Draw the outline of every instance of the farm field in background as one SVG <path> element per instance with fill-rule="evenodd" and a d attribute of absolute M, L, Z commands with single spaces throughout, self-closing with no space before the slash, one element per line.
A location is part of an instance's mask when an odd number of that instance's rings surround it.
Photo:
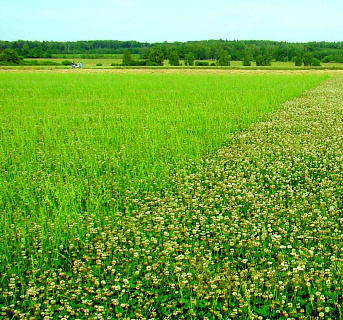
<path fill-rule="evenodd" d="M 342 318 L 342 210 L 342 147 L 342 78 L 328 78 L 328 74 L 279 74 L 103 73 L 65 72 L 0 72 L 0 89 L 0 316 L 4 319 L 57 318 L 100 319 L 279 319 Z"/>
<path fill-rule="evenodd" d="M 95 67 L 99 64 L 100 64 L 105 67 L 110 67 L 112 63 L 116 64 L 120 64 L 122 63 L 122 59 L 120 58 L 111 58 L 113 59 L 108 58 L 90 59 L 83 59 L 75 58 L 71 57 L 73 58 L 63 59 L 51 59 L 51 61 L 55 61 L 56 62 L 61 63 L 62 61 L 69 60 L 76 63 L 80 60 L 85 68 Z"/>
<path fill-rule="evenodd" d="M 120 65 L 122 62 L 122 58 L 118 55 L 113 55 L 113 57 L 108 57 L 87 59 L 83 59 L 75 55 L 71 55 L 64 58 L 52 58 L 47 60 L 59 63 L 66 60 L 77 63 L 78 61 L 82 61 L 84 68 L 89 68 L 102 67 L 96 65 L 100 64 L 104 67 L 111 67 L 111 64 L 116 64 Z M 300 67 L 295 67 L 294 62 L 285 62 L 273 61 L 270 67 L 283 69 L 292 68 L 296 69 Z M 343 68 L 343 63 L 321 63 L 321 68 Z M 239 67 L 243 69 L 248 67 L 242 67 L 242 61 L 231 61 L 230 64 L 231 67 Z M 166 67 L 170 66 L 168 60 L 164 60 L 164 66 Z M 28 60 L 33 60 L 46 61 L 47 59 L 25 59 Z M 255 67 L 256 63 L 252 61 L 251 63 L 251 67 Z M 134 59 L 138 59 L 138 55 L 132 55 Z M 180 63 L 184 66 L 184 61 L 180 59 Z M 207 60 L 210 64 L 216 61 Z M 269 67 L 264 67 L 267 69 Z"/>

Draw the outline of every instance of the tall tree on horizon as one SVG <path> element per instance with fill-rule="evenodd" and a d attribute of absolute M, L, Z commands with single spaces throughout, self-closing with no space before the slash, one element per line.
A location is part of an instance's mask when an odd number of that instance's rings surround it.
<path fill-rule="evenodd" d="M 230 57 L 227 51 L 225 50 L 221 50 L 219 54 L 219 58 L 217 62 L 217 65 L 222 66 L 229 66 L 230 64 Z"/>
<path fill-rule="evenodd" d="M 176 50 L 174 50 L 170 52 L 169 57 L 169 64 L 172 66 L 179 66 L 180 64 L 179 60 L 179 56 Z"/>
<path fill-rule="evenodd" d="M 149 60 L 153 63 L 159 66 L 161 66 L 163 65 L 164 57 L 163 53 L 160 47 L 158 46 L 156 46 L 152 48 L 149 55 Z"/>
<path fill-rule="evenodd" d="M 185 59 L 185 65 L 192 66 L 194 65 L 195 58 L 193 53 L 191 52 L 190 52 L 186 54 Z"/>
<path fill-rule="evenodd" d="M 301 54 L 299 53 L 298 53 L 294 60 L 295 64 L 295 66 L 302 66 L 303 62 L 303 59 Z"/>
<path fill-rule="evenodd" d="M 128 66 L 132 65 L 133 60 L 130 52 L 129 49 L 125 49 L 123 53 L 122 65 L 124 66 Z"/>

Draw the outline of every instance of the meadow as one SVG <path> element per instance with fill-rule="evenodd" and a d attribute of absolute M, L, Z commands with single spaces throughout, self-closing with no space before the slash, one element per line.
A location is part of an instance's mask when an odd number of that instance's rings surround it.
<path fill-rule="evenodd" d="M 58 63 L 62 63 L 63 61 L 68 60 L 76 63 L 81 60 L 84 68 L 111 68 L 122 63 L 122 55 L 109 55 L 99 58 L 82 58 L 81 55 L 66 55 L 65 58 L 37 59 L 25 59 L 27 60 L 50 61 Z M 253 60 L 251 63 L 251 67 L 242 67 L 242 61 L 230 61 L 230 67 L 223 67 L 226 68 L 236 68 L 247 69 L 251 68 L 274 69 L 301 69 L 301 67 L 295 67 L 295 63 L 290 61 L 288 62 L 272 61 L 271 66 L 265 67 L 256 67 L 256 64 Z M 343 63 L 321 63 L 321 67 L 315 67 L 318 68 L 325 68 L 330 69 L 334 68 L 341 69 L 343 68 Z M 164 67 L 170 67 L 168 60 L 165 60 L 163 64 Z M 139 55 L 132 55 L 133 58 L 139 60 Z M 184 61 L 180 60 L 181 67 L 185 67 Z M 207 60 L 209 64 L 215 63 L 215 61 Z M 210 68 L 224 68 L 216 66 Z M 195 68 L 194 66 L 187 68 Z M 53 68 L 59 68 L 58 66 Z M 171 67 L 174 68 L 179 68 L 177 67 Z"/>
<path fill-rule="evenodd" d="M 315 74 L 148 74 L 1 72 L 0 76 L 1 118 L 0 235 L 0 315 L 5 319 L 251 319 L 342 319 L 342 191 L 342 123 L 341 78 L 331 78 L 315 89 L 328 76 Z"/>
<path fill-rule="evenodd" d="M 169 185 L 162 177 L 168 172 L 182 169 L 186 163 L 197 162 L 205 155 L 213 153 L 224 144 L 229 134 L 263 118 L 263 116 L 287 100 L 298 95 L 323 80 L 327 76 L 289 75 L 261 75 L 123 74 L 60 74 L 2 73 L 2 80 L 2 155 L 4 171 L 12 173 L 11 189 L 3 184 L 8 206 L 17 207 L 19 202 L 26 214 L 36 216 L 43 212 L 62 211 L 67 215 L 72 211 L 107 211 L 107 205 L 121 207 L 121 200 L 129 189 L 163 189 Z M 29 189 L 27 185 L 31 179 L 36 181 Z"/>

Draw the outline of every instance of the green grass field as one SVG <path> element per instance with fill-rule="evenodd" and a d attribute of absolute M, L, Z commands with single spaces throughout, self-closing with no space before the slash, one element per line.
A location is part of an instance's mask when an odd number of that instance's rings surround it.
<path fill-rule="evenodd" d="M 338 318 L 343 316 L 339 306 L 342 302 L 341 205 L 342 180 L 341 169 L 341 81 L 332 79 L 310 94 L 304 94 L 327 79 L 327 75 L 305 74 L 149 74 L 0 72 L 0 211 L 0 314 L 3 319 L 107 319 L 283 319 Z M 299 97 L 281 107 L 286 101 Z"/>
<path fill-rule="evenodd" d="M 72 57 L 67 59 L 55 58 L 50 60 L 56 62 L 61 63 L 62 61 L 69 60 L 76 63 L 80 61 L 81 62 L 82 62 L 84 68 L 89 68 L 96 67 L 98 63 L 99 64 L 100 64 L 104 67 L 110 67 L 112 63 L 116 64 L 120 64 L 122 63 L 122 59 L 120 58 L 107 58 L 89 59 L 75 58 Z"/>
<path fill-rule="evenodd" d="M 263 118 L 266 113 L 270 112 L 285 101 L 300 94 L 327 76 L 252 75 L 167 75 L 60 74 L 1 74 L 2 79 L 3 105 L 0 113 L 3 120 L 2 135 L 4 169 L 8 166 L 16 181 L 10 189 L 6 191 L 8 201 L 16 207 L 21 202 L 28 214 L 38 215 L 40 210 L 62 210 L 66 215 L 75 210 L 108 210 L 105 204 L 113 198 L 123 197 L 125 191 L 131 187 L 149 189 L 154 185 L 164 186 L 163 176 L 170 170 L 178 170 L 189 161 L 198 161 L 204 156 L 212 153 L 224 144 L 229 134 Z M 37 182 L 29 189 L 24 188 L 29 179 L 37 175 Z M 37 188 L 46 191 L 45 195 L 39 195 Z M 70 198 L 71 192 L 76 198 Z M 57 189 L 55 184 L 62 184 Z"/>

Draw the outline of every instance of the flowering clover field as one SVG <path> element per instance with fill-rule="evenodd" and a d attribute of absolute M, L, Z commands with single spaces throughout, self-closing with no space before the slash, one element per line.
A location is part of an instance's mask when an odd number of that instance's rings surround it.
<path fill-rule="evenodd" d="M 233 319 L 341 319 L 343 299 L 342 277 L 343 269 L 343 149 L 343 77 L 327 80 L 304 96 L 288 102 L 264 121 L 255 123 L 246 130 L 230 135 L 225 146 L 199 163 L 191 163 L 183 169 L 171 172 L 167 178 L 172 187 L 159 192 L 132 188 L 123 200 L 123 210 L 115 212 L 75 212 L 70 220 L 54 223 L 53 216 L 45 215 L 31 220 L 18 218 L 20 212 L 3 217 L 0 229 L 1 252 L 0 299 L 0 316 L 4 319 Z"/>

